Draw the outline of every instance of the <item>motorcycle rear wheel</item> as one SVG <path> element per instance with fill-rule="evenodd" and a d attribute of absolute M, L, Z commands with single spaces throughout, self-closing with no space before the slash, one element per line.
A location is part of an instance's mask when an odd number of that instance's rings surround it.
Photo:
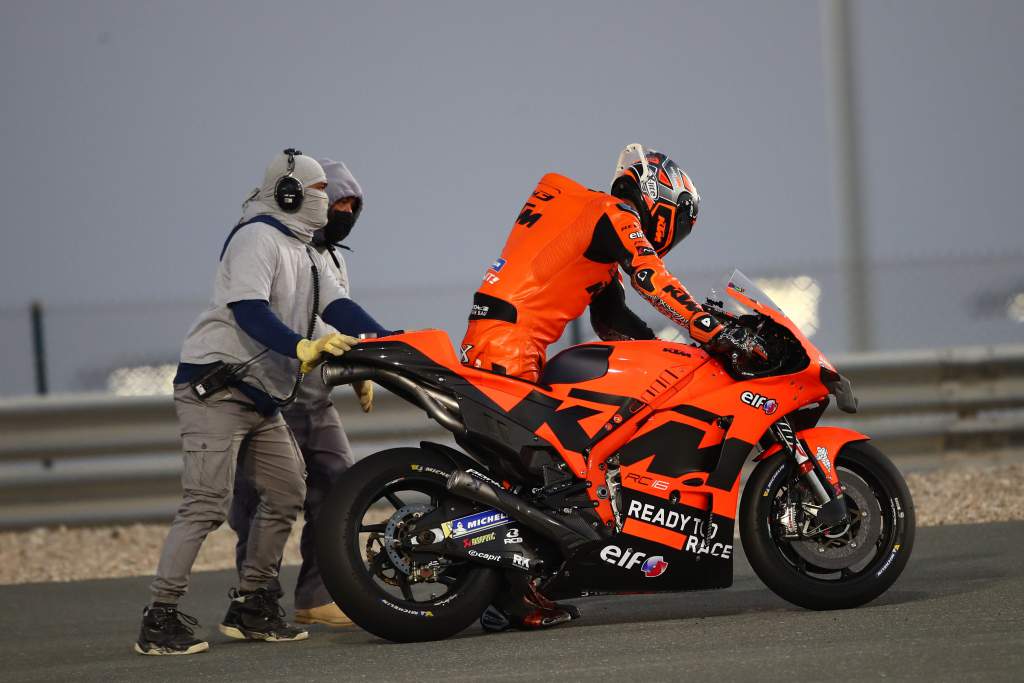
<path fill-rule="evenodd" d="M 316 524 L 317 557 L 324 583 L 333 599 L 357 625 L 382 638 L 397 642 L 439 641 L 460 632 L 477 620 L 494 598 L 500 586 L 500 571 L 465 562 L 449 563 L 438 555 L 438 562 L 446 565 L 433 582 L 416 581 L 399 569 L 404 551 L 380 542 L 371 549 L 373 535 L 379 540 L 405 521 L 430 512 L 449 496 L 446 487 L 447 477 L 456 467 L 442 456 L 411 446 L 380 451 L 358 462 L 340 478 L 323 503 Z M 368 518 L 368 513 L 379 517 L 391 515 L 385 520 Z M 380 549 L 370 560 L 371 551 Z"/>
<path fill-rule="evenodd" d="M 904 478 L 888 458 L 869 442 L 854 442 L 843 447 L 834 462 L 842 484 L 847 486 L 847 500 L 851 521 L 845 530 L 835 527 L 826 534 L 807 539 L 787 538 L 786 525 L 781 514 L 801 485 L 792 460 L 774 457 L 760 463 L 753 471 L 743 493 L 740 510 L 740 536 L 747 558 L 755 572 L 772 591 L 792 603 L 809 609 L 827 610 L 857 607 L 871 601 L 891 587 L 906 566 L 912 551 L 916 525 L 913 503 Z"/>

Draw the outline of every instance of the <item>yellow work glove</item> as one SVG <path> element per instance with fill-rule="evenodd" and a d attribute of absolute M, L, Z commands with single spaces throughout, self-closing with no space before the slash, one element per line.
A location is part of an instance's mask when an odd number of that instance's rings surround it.
<path fill-rule="evenodd" d="M 341 356 L 355 346 L 359 341 L 355 338 L 338 333 L 334 333 L 312 340 L 302 339 L 296 345 L 296 356 L 301 362 L 300 371 L 305 374 L 311 372 L 321 361 L 321 355 L 325 352 L 334 356 Z"/>
<path fill-rule="evenodd" d="M 356 381 L 352 385 L 355 392 L 359 400 L 362 409 L 365 414 L 373 410 L 373 384 L 370 380 Z"/>

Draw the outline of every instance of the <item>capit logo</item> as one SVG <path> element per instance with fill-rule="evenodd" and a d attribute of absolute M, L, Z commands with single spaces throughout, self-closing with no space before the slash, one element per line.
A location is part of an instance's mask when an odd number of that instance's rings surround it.
<path fill-rule="evenodd" d="M 740 400 L 745 404 L 757 409 L 761 409 L 765 414 L 770 415 L 774 414 L 778 408 L 778 404 L 776 399 L 748 391 L 744 391 L 740 396 Z"/>

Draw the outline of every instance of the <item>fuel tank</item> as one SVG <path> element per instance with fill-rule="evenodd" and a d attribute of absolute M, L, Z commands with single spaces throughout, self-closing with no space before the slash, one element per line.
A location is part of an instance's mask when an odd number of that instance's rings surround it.
<path fill-rule="evenodd" d="M 571 389 L 579 389 L 635 399 L 650 404 L 660 395 L 670 389 L 677 391 L 689 383 L 695 370 L 711 360 L 708 354 L 693 346 L 654 340 L 596 343 L 579 345 L 564 350 L 550 359 L 541 373 L 539 383 L 550 387 L 554 394 L 568 393 Z"/>

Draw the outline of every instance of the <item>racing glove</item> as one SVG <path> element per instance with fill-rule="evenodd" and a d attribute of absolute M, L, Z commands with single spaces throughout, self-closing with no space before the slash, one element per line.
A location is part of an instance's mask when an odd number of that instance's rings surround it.
<path fill-rule="evenodd" d="M 313 340 L 301 339 L 296 346 L 296 357 L 301 362 L 300 370 L 303 374 L 307 374 L 323 361 L 322 354 L 326 353 L 335 356 L 341 356 L 355 346 L 359 342 L 356 338 L 338 333 L 333 333 Z"/>
<path fill-rule="evenodd" d="M 359 400 L 363 412 L 368 413 L 372 411 L 373 405 L 373 383 L 369 379 L 352 383 L 354 390 Z"/>
<path fill-rule="evenodd" d="M 694 316 L 690 319 L 688 332 L 691 338 L 699 344 L 703 346 L 709 345 L 725 328 L 723 324 L 717 317 L 710 313 L 703 312 Z"/>
<path fill-rule="evenodd" d="M 710 340 L 702 345 L 710 354 L 723 358 L 729 358 L 734 362 L 739 361 L 743 362 L 754 360 L 766 361 L 768 357 L 759 337 L 753 330 L 737 323 L 733 323 L 726 325 L 719 324 L 719 330 Z"/>

